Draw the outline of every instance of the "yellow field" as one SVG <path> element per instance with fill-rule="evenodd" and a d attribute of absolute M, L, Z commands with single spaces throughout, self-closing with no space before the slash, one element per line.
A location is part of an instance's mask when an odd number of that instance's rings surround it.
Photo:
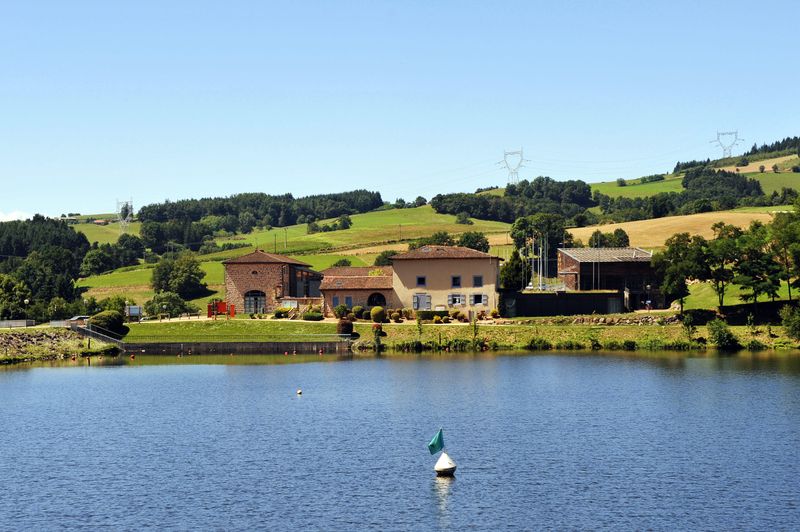
<path fill-rule="evenodd" d="M 685 232 L 696 234 L 709 238 L 713 237 L 711 226 L 715 223 L 721 221 L 741 227 L 746 227 L 754 220 L 759 220 L 765 223 L 771 221 L 773 215 L 768 212 L 728 211 L 721 211 L 689 215 L 668 217 L 663 218 L 570 229 L 573 236 L 586 244 L 594 231 L 598 229 L 607 233 L 621 227 L 629 236 L 631 245 L 645 248 L 662 247 L 666 239 L 676 233 Z M 775 211 L 785 210 L 785 208 L 775 207 Z"/>
<path fill-rule="evenodd" d="M 759 172 L 759 168 L 761 165 L 765 166 L 765 172 L 772 172 L 771 168 L 775 164 L 777 164 L 781 170 L 785 171 L 794 164 L 798 164 L 800 162 L 800 158 L 796 155 L 789 155 L 787 156 L 779 157 L 750 162 L 747 166 L 738 167 L 740 173 L 744 173 Z M 721 170 L 725 170 L 735 172 L 737 167 L 735 166 L 720 167 Z"/>

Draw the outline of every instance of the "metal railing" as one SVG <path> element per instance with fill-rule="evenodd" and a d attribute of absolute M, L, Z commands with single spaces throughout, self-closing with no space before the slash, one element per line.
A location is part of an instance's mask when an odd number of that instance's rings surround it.
<path fill-rule="evenodd" d="M 332 342 L 341 343 L 350 341 L 350 335 L 326 334 L 298 334 L 286 335 L 264 334 L 232 335 L 228 334 L 193 335 L 138 335 L 134 337 L 125 338 L 125 342 L 130 343 L 218 343 L 226 342 L 241 343 L 297 343 Z"/>

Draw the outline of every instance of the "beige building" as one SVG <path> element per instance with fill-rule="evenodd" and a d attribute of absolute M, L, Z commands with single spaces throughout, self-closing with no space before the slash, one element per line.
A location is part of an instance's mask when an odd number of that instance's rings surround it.
<path fill-rule="evenodd" d="M 439 246 L 429 245 L 392 257 L 394 275 L 393 286 L 398 298 L 407 307 L 416 310 L 439 310 L 458 309 L 466 311 L 487 311 L 497 307 L 500 258 L 468 248 L 455 246 Z"/>
<path fill-rule="evenodd" d="M 404 307 L 393 288 L 393 268 L 389 266 L 373 266 L 369 267 L 333 267 L 322 271 L 323 279 L 320 287 L 324 300 L 324 313 L 332 316 L 334 308 L 340 305 L 344 305 L 351 309 L 356 306 L 361 306 L 367 308 L 378 306 L 395 309 Z"/>

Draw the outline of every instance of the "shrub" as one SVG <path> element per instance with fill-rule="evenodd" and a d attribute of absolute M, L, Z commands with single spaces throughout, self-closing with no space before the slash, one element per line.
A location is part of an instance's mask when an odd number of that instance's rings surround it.
<path fill-rule="evenodd" d="M 560 350 L 579 350 L 584 349 L 585 346 L 581 343 L 577 341 L 570 340 L 566 340 L 557 343 L 555 347 Z"/>
<path fill-rule="evenodd" d="M 625 179 L 623 178 L 618 178 L 616 181 L 617 186 L 623 187 L 627 185 L 627 183 Z"/>
<path fill-rule="evenodd" d="M 546 339 L 537 337 L 533 337 L 528 343 L 527 348 L 531 350 L 541 351 L 546 350 L 551 350 L 553 346 L 551 342 Z"/>
<path fill-rule="evenodd" d="M 366 310 L 366 309 L 361 313 L 360 318 L 367 321 L 371 320 L 371 314 L 370 310 Z"/>
<path fill-rule="evenodd" d="M 306 321 L 319 321 L 323 320 L 324 316 L 321 313 L 317 312 L 307 312 L 302 314 L 302 319 Z"/>
<path fill-rule="evenodd" d="M 391 314 L 391 319 L 397 323 L 401 323 L 402 321 L 402 317 L 400 313 L 399 312 L 395 312 Z"/>
<path fill-rule="evenodd" d="M 274 312 L 274 317 L 279 319 L 280 318 L 286 318 L 292 309 L 288 307 L 278 307 Z"/>
<path fill-rule="evenodd" d="M 178 294 L 170 292 L 162 292 L 154 295 L 152 299 L 144 303 L 144 309 L 146 313 L 151 316 L 157 316 L 160 314 L 165 313 L 171 316 L 176 316 L 185 312 L 195 312 L 199 310 L 197 307 L 183 300 Z"/>
<path fill-rule="evenodd" d="M 346 305 L 340 304 L 333 309 L 333 312 L 336 318 L 341 318 L 347 315 L 348 311 L 348 309 Z"/>
<path fill-rule="evenodd" d="M 445 316 L 441 318 L 441 322 L 445 324 L 447 324 L 451 323 L 452 320 L 451 319 L 449 316 Z"/>
<path fill-rule="evenodd" d="M 455 319 L 457 320 L 461 318 L 461 311 L 457 310 L 454 309 L 449 312 L 449 316 L 453 319 Z"/>
<path fill-rule="evenodd" d="M 455 224 L 472 225 L 473 223 L 471 219 L 470 221 L 470 217 L 469 213 L 465 212 L 459 212 L 456 216 Z"/>
<path fill-rule="evenodd" d="M 622 348 L 627 351 L 634 351 L 638 348 L 636 341 L 632 340 L 625 340 L 622 344 Z"/>
<path fill-rule="evenodd" d="M 418 310 L 416 313 L 418 319 L 423 320 L 434 320 L 436 316 L 443 317 L 448 315 L 448 311 L 444 310 L 437 311 L 427 310 Z"/>
<path fill-rule="evenodd" d="M 340 319 L 337 323 L 337 334 L 342 335 L 348 335 L 352 336 L 353 331 L 354 329 L 353 324 L 351 321 L 344 319 Z"/>
<path fill-rule="evenodd" d="M 370 317 L 374 323 L 383 323 L 386 319 L 386 312 L 383 307 L 377 306 L 371 309 L 370 313 Z"/>
<path fill-rule="evenodd" d="M 798 313 L 797 309 L 789 306 L 790 305 L 784 305 L 779 312 L 782 322 L 782 324 L 787 335 L 791 338 L 796 340 L 800 339 L 800 313 Z"/>
<path fill-rule="evenodd" d="M 352 313 L 358 317 L 361 318 L 365 310 L 363 306 L 357 305 L 352 308 Z"/>
<path fill-rule="evenodd" d="M 795 173 L 800 173 L 800 165 L 795 165 L 790 169 Z"/>
<path fill-rule="evenodd" d="M 756 339 L 751 339 L 746 346 L 748 350 L 753 351 L 759 351 L 764 350 L 768 348 L 768 346 L 762 342 Z"/>
<path fill-rule="evenodd" d="M 714 345 L 720 350 L 725 351 L 731 351 L 739 349 L 741 345 L 738 339 L 730 330 L 728 326 L 723 320 L 715 319 L 708 323 L 707 327 L 709 332 L 709 337 Z"/>
<path fill-rule="evenodd" d="M 603 348 L 607 350 L 621 350 L 622 348 L 622 343 L 616 340 L 608 340 L 603 344 Z"/>
<path fill-rule="evenodd" d="M 108 311 L 103 311 L 91 317 L 89 322 L 92 327 L 98 327 L 112 332 L 116 334 L 123 335 L 127 333 L 129 329 L 124 324 L 124 320 L 123 316 L 120 312 L 113 310 Z"/>
<path fill-rule="evenodd" d="M 490 314 L 492 318 L 497 318 L 499 317 L 499 313 L 498 309 L 495 308 L 491 310 Z"/>
<path fill-rule="evenodd" d="M 439 315 L 435 315 L 433 318 L 433 323 L 438 324 L 442 323 L 442 317 Z M 449 321 L 449 316 L 448 319 Z"/>
<path fill-rule="evenodd" d="M 354 322 L 357 320 L 356 315 L 351 312 L 349 313 L 348 313 L 346 317 L 348 321 Z"/>

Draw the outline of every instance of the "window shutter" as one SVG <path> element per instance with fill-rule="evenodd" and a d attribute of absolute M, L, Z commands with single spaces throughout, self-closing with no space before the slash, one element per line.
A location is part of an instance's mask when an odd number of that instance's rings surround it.
<path fill-rule="evenodd" d="M 412 299 L 412 305 L 414 310 L 419 310 L 419 296 L 415 295 L 414 295 Z"/>
<path fill-rule="evenodd" d="M 467 304 L 466 296 L 462 294 L 460 297 L 461 306 L 466 306 Z"/>
<path fill-rule="evenodd" d="M 453 296 L 454 295 L 450 294 L 448 296 L 448 306 L 452 306 L 453 304 Z"/>
<path fill-rule="evenodd" d="M 430 295 L 426 295 L 426 310 L 431 310 L 432 305 L 431 304 L 431 297 Z"/>
<path fill-rule="evenodd" d="M 488 305 L 488 296 L 487 294 L 483 294 L 482 297 L 482 304 L 484 305 Z"/>

